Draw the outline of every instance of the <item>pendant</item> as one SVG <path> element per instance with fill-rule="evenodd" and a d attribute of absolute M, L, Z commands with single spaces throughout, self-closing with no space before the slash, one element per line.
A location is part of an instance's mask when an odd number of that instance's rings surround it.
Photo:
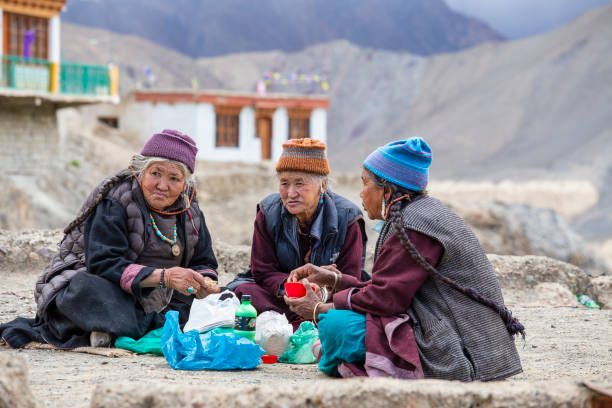
<path fill-rule="evenodd" d="M 177 256 L 179 256 L 181 252 L 181 250 L 178 244 L 174 244 L 171 249 L 172 255 Z"/>

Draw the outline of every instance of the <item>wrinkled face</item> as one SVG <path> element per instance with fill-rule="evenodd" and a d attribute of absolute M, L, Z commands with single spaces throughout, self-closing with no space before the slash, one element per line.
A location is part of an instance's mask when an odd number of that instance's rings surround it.
<path fill-rule="evenodd" d="M 153 162 L 144 172 L 141 179 L 141 185 L 144 197 L 150 207 L 157 210 L 162 210 L 173 204 L 184 190 L 186 186 L 184 173 L 180 166 L 169 162 Z"/>
<path fill-rule="evenodd" d="M 306 174 L 298 172 L 291 172 L 288 171 L 279 173 L 279 191 L 283 204 L 289 212 L 297 217 L 302 222 L 308 222 L 316 210 L 320 199 L 321 191 L 321 185 L 314 179 Z"/>
<path fill-rule="evenodd" d="M 369 218 L 373 220 L 376 219 L 382 219 L 382 200 L 384 196 L 384 188 L 378 186 L 372 176 L 370 172 L 363 168 L 361 177 L 363 186 L 360 196 L 362 200 L 362 208 L 366 211 Z"/>

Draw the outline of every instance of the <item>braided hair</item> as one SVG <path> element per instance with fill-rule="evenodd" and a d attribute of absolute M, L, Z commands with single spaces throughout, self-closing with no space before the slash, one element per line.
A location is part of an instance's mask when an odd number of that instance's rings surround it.
<path fill-rule="evenodd" d="M 393 202 L 389 209 L 389 213 L 393 227 L 402 245 L 408 252 L 413 260 L 418 264 L 434 279 L 442 282 L 466 295 L 472 299 L 490 308 L 500 315 L 508 331 L 512 335 L 521 334 L 524 340 L 525 336 L 525 328 L 512 314 L 510 310 L 504 305 L 493 301 L 483 296 L 474 288 L 461 286 L 456 282 L 451 279 L 440 274 L 419 252 L 409 238 L 408 233 L 403 223 L 401 212 L 403 201 L 398 199 L 406 195 L 408 200 L 412 200 L 414 197 L 427 194 L 425 191 L 416 192 L 408 190 L 387 181 L 370 172 L 370 174 L 377 186 L 390 189 L 392 193 L 391 199 L 388 201 Z"/>

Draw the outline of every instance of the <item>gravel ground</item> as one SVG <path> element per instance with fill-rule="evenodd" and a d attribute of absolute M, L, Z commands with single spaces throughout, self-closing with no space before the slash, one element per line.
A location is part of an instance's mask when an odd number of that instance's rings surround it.
<path fill-rule="evenodd" d="M 217 384 L 223 387 L 233 388 L 257 384 L 298 384 L 305 381 L 335 381 L 324 376 L 318 372 L 315 365 L 289 365 L 285 364 L 263 365 L 253 371 L 237 372 L 185 372 L 172 370 L 162 357 L 144 356 L 113 358 L 85 354 L 50 350 L 13 350 L 0 346 L 0 353 L 15 353 L 26 359 L 30 369 L 29 382 L 36 401 L 43 407 L 89 407 L 91 393 L 97 384 L 109 381 L 140 384 L 160 383 L 197 385 L 202 384 Z M 516 340 L 525 372 L 509 380 L 518 382 L 565 379 L 580 381 L 589 380 L 612 382 L 612 310 L 587 310 L 582 308 L 528 307 L 513 306 L 514 314 L 525 324 L 527 331 L 526 341 Z M 0 324 L 19 316 L 33 317 L 35 308 L 32 291 L 38 272 L 28 273 L 0 273 L 2 284 L 0 291 Z"/>

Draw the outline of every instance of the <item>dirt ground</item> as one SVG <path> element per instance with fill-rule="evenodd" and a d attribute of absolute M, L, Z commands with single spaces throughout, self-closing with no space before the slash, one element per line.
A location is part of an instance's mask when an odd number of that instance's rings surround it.
<path fill-rule="evenodd" d="M 291 365 L 285 364 L 263 365 L 252 371 L 236 372 L 189 372 L 172 370 L 161 356 L 140 356 L 113 358 L 71 352 L 38 350 L 13 350 L 0 346 L 0 353 L 15 353 L 26 359 L 29 367 L 29 383 L 37 402 L 43 407 L 89 407 L 91 394 L 96 385 L 104 382 L 131 383 L 143 385 L 154 383 L 183 384 L 216 384 L 221 387 L 236 388 L 247 385 L 270 384 L 298 384 L 308 381 L 337 381 L 326 377 L 317 371 L 316 365 Z M 527 331 L 526 341 L 517 340 L 518 349 L 521 356 L 524 372 L 508 380 L 519 382 L 565 379 L 578 381 L 591 380 L 606 382 L 612 381 L 612 310 L 589 310 L 581 308 L 540 306 L 523 307 L 514 304 L 513 313 L 525 324 Z M 33 317 L 35 308 L 32 291 L 38 271 L 26 273 L 1 273 L 0 306 L 0 324 L 19 316 Z"/>

